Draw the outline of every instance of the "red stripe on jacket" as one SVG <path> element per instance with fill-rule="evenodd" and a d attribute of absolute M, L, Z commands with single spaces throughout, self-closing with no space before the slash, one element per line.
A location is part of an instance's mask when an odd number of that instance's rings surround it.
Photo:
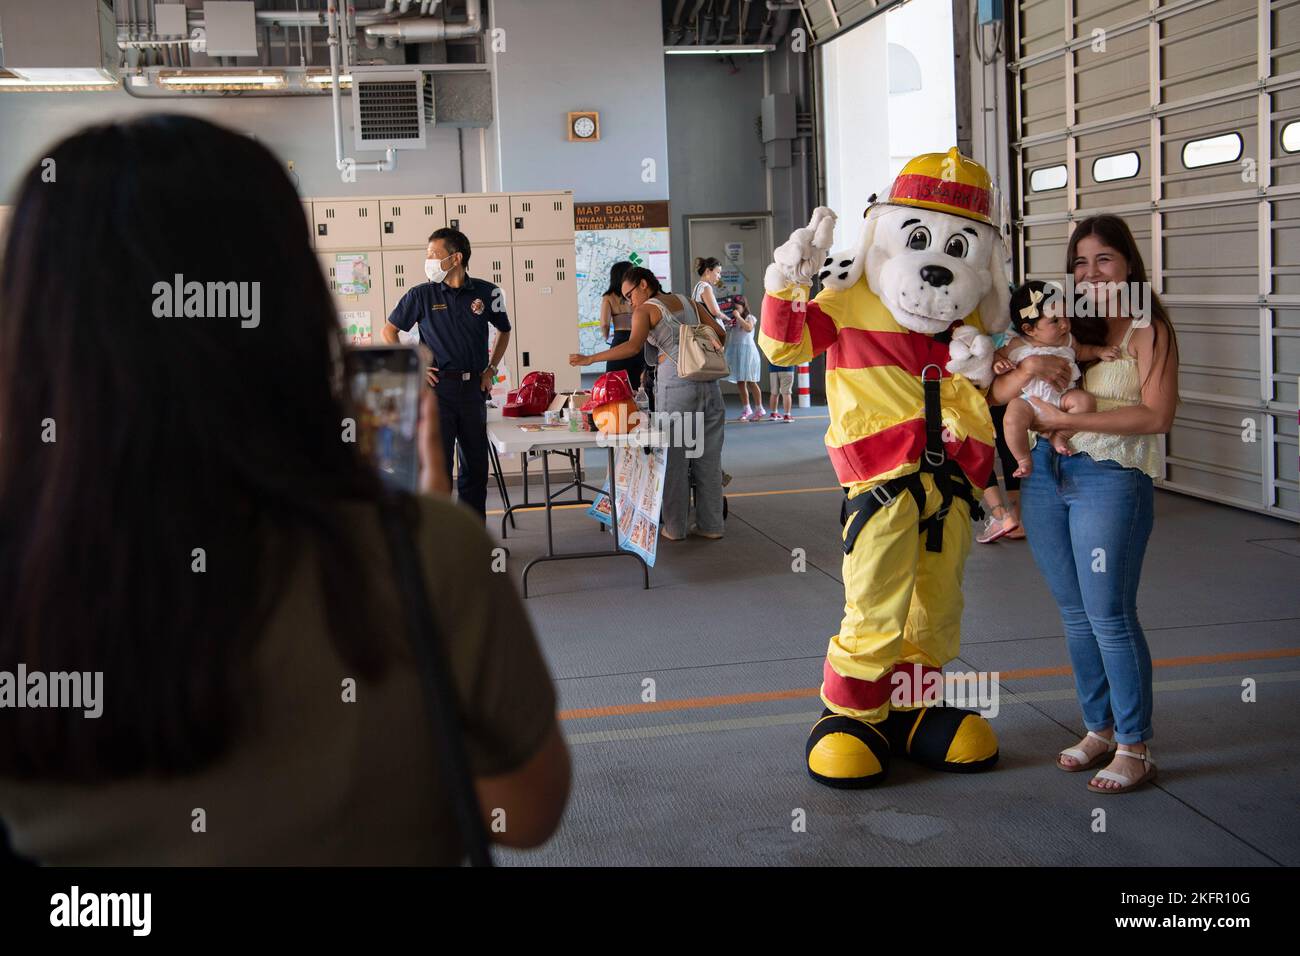
<path fill-rule="evenodd" d="M 909 462 L 920 462 L 927 442 L 924 417 L 919 417 L 884 429 L 842 446 L 828 446 L 828 452 L 839 481 L 843 485 L 872 480 Z M 968 437 L 959 442 L 945 442 L 946 455 L 956 462 L 977 491 L 983 487 L 992 469 L 994 448 Z"/>
<path fill-rule="evenodd" d="M 770 338 L 783 343 L 796 344 L 801 343 L 805 324 L 810 332 L 814 356 L 826 351 L 835 341 L 837 332 L 833 321 L 815 302 L 799 302 L 800 309 L 793 308 L 797 304 L 766 294 L 763 299 L 761 313 L 761 326 L 763 333 Z"/>
<path fill-rule="evenodd" d="M 842 328 L 837 341 L 827 351 L 827 369 L 853 369 L 888 366 L 898 367 L 912 375 L 919 376 L 928 365 L 937 365 L 941 377 L 951 377 L 945 368 L 950 360 L 949 346 L 926 335 L 911 330 L 889 331 L 878 331 L 855 328 Z"/>

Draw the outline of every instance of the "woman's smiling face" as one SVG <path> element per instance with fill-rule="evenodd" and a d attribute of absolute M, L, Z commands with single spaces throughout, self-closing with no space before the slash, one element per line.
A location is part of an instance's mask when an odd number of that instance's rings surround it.
<path fill-rule="evenodd" d="M 1120 252 L 1105 244 L 1093 234 L 1079 240 L 1072 266 L 1076 287 L 1085 292 L 1095 303 L 1099 285 L 1126 283 L 1130 274 L 1129 263 Z"/>

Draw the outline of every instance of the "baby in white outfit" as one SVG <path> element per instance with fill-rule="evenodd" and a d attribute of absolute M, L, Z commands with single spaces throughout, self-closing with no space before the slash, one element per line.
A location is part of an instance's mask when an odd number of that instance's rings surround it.
<path fill-rule="evenodd" d="M 1071 413 L 1096 411 L 1095 396 L 1076 386 L 1082 376 L 1076 360 L 1112 360 L 1119 357 L 1119 349 L 1087 345 L 1075 341 L 1060 297 L 1046 297 L 1033 290 L 1026 307 L 1018 310 L 1013 307 L 1012 324 L 1013 334 L 1007 344 L 996 353 L 994 371 L 998 374 L 1009 372 L 1028 356 L 1043 355 L 1065 358 L 1070 364 L 1070 385 L 1062 392 L 1043 379 L 1033 378 L 1025 385 L 1020 395 L 1007 403 L 1004 421 L 1004 435 L 1007 446 L 1019 465 L 1013 475 L 1021 479 L 1032 472 L 1028 432 L 1035 416 L 1035 409 L 1027 399 L 1032 397 Z M 1051 437 L 1053 446 L 1059 453 L 1069 453 L 1068 440 L 1057 431 Z M 1017 293 L 1012 302 L 1024 297 Z"/>

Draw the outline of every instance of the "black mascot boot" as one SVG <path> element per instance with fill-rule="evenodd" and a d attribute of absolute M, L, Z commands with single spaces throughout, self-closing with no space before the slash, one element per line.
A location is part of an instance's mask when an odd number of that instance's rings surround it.
<path fill-rule="evenodd" d="M 806 748 L 806 760 L 809 774 L 815 780 L 832 788 L 859 789 L 873 786 L 884 780 L 888 770 L 891 744 L 879 726 L 826 709 L 810 733 Z"/>
<path fill-rule="evenodd" d="M 880 726 L 888 740 L 892 754 L 908 758 L 931 769 L 963 773 L 979 772 L 991 768 L 997 761 L 999 755 L 997 738 L 988 721 L 974 711 L 936 705 L 907 710 L 892 710 Z"/>

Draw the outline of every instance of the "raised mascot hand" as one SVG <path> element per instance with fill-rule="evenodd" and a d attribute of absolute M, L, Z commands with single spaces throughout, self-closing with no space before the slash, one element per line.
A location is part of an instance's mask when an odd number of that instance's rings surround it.
<path fill-rule="evenodd" d="M 774 261 L 767 269 L 765 275 L 765 290 L 770 293 L 780 292 L 792 285 L 807 287 L 822 268 L 833 241 L 834 228 L 837 217 L 833 211 L 826 207 L 816 207 L 808 226 L 794 231 L 786 242 L 775 250 Z"/>

